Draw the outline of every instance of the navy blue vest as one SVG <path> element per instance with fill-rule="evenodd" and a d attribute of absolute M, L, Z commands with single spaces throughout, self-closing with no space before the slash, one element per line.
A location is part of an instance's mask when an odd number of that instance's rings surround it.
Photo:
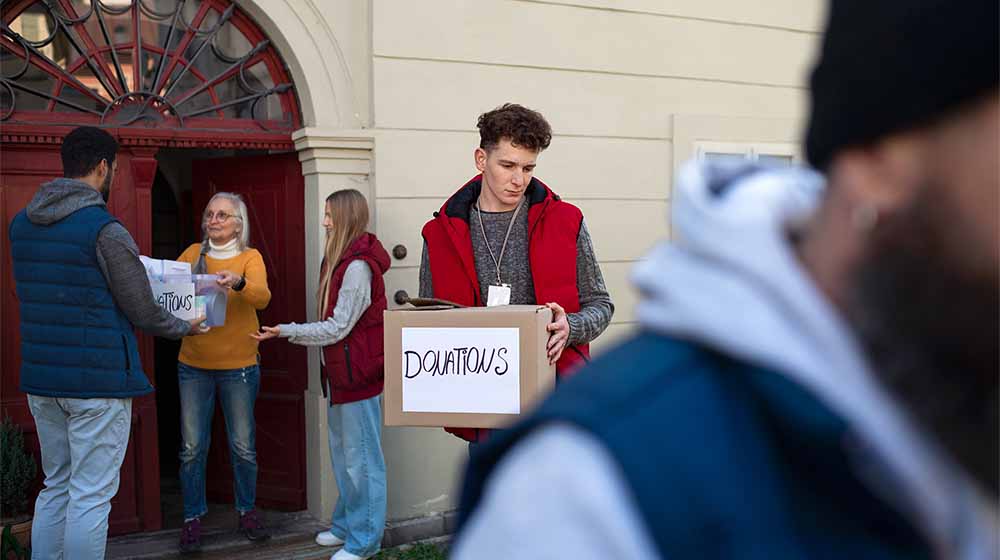
<path fill-rule="evenodd" d="M 646 527 L 662 558 L 821 559 L 930 559 L 931 549 L 911 524 L 879 498 L 857 476 L 846 447 L 851 441 L 850 426 L 807 391 L 779 374 L 739 363 L 691 343 L 644 333 L 604 355 L 561 386 L 533 415 L 510 430 L 499 431 L 472 455 L 460 503 L 460 527 L 481 498 L 485 482 L 505 450 L 539 426 L 556 421 L 573 423 L 599 439 L 619 465 Z"/>
<path fill-rule="evenodd" d="M 44 396 L 86 398 L 126 398 L 150 393 L 153 389 L 142 370 L 137 343 L 131 323 L 116 305 L 97 260 L 96 243 L 101 229 L 116 219 L 101 206 L 91 206 L 79 210 L 51 225 L 37 225 L 30 222 L 24 210 L 17 214 L 9 229 L 15 283 L 20 312 L 21 356 L 20 389 L 25 393 Z"/>

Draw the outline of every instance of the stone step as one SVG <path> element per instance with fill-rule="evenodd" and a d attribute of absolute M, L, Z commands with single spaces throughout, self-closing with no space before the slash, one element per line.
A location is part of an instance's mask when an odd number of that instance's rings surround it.
<path fill-rule="evenodd" d="M 109 540 L 106 558 L 118 560 L 178 560 L 182 559 L 213 560 L 227 558 L 262 560 L 278 559 L 303 560 L 317 560 L 327 558 L 338 549 L 318 546 L 314 541 L 316 533 L 328 529 L 328 523 L 321 522 L 305 512 L 280 513 L 268 512 L 266 523 L 272 534 L 272 539 L 263 543 L 249 543 L 242 535 L 231 528 L 204 530 L 202 538 L 202 552 L 195 556 L 179 554 L 177 547 L 180 535 L 180 529 L 173 529 L 115 537 Z M 382 544 L 383 550 L 416 542 L 445 540 L 454 532 L 456 517 L 454 511 L 387 524 Z"/>

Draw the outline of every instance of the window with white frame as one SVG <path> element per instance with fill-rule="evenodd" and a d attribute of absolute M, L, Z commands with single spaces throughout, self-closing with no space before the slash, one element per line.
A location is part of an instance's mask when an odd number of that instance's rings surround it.
<path fill-rule="evenodd" d="M 801 162 L 801 156 L 797 145 L 789 143 L 713 142 L 701 141 L 696 143 L 697 160 L 702 161 L 753 161 L 772 166 L 790 166 Z"/>

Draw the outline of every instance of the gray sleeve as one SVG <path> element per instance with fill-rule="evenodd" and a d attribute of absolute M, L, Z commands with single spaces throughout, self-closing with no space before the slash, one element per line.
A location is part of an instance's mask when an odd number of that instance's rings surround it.
<path fill-rule="evenodd" d="M 535 431 L 511 449 L 496 467 L 486 485 L 478 507 L 473 511 L 461 533 L 454 539 L 449 557 L 455 560 L 498 560 L 503 559 L 538 560 L 556 558 L 571 558 L 577 560 L 622 559 L 651 560 L 661 558 L 633 497 L 634 493 L 621 473 L 621 469 L 607 450 L 596 438 L 581 429 L 564 424 L 554 424 Z"/>
<path fill-rule="evenodd" d="M 303 324 L 279 324 L 280 336 L 288 338 L 291 343 L 306 346 L 325 346 L 337 343 L 348 335 L 371 303 L 371 290 L 372 272 L 366 261 L 356 260 L 347 266 L 338 296 L 337 303 L 331 316 L 322 321 Z"/>
<path fill-rule="evenodd" d="M 179 339 L 187 335 L 190 329 L 189 323 L 172 315 L 159 306 L 154 299 L 145 268 L 139 259 L 139 250 L 128 231 L 119 223 L 115 222 L 103 227 L 97 239 L 97 260 L 117 305 L 133 325 L 151 335 L 172 339 Z"/>
<path fill-rule="evenodd" d="M 424 298 L 433 298 L 433 293 L 432 277 L 430 269 L 430 265 L 428 255 L 428 249 L 426 241 L 424 241 L 420 265 L 419 276 L 419 297 Z"/>
<path fill-rule="evenodd" d="M 582 221 L 577 241 L 577 284 L 581 308 L 579 312 L 568 314 L 567 318 L 570 327 L 569 344 L 586 344 L 598 337 L 607 327 L 611 321 L 614 311 L 614 305 L 607 290 L 593 247 L 586 224 Z"/>

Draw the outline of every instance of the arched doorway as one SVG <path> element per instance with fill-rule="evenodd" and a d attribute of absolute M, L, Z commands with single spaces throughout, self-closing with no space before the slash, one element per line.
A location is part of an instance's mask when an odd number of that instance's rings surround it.
<path fill-rule="evenodd" d="M 0 5 L 0 210 L 6 224 L 25 206 L 40 183 L 61 175 L 58 148 L 64 134 L 83 123 L 106 128 L 120 141 L 119 167 L 109 207 L 134 236 L 143 254 L 152 254 L 155 227 L 153 187 L 159 169 L 180 178 L 191 202 L 182 211 L 197 212 L 214 190 L 238 190 L 250 199 L 252 244 L 264 254 L 273 295 L 270 307 L 261 316 L 262 323 L 304 319 L 303 271 L 303 181 L 290 133 L 302 127 L 299 106 L 285 63 L 256 23 L 230 0 L 9 0 Z M 261 348 L 262 387 L 257 406 L 260 502 L 279 509 L 302 509 L 306 506 L 303 401 L 306 365 L 305 351 L 275 344 Z M 160 455 L 158 440 L 157 399 L 152 395 L 133 402 L 133 431 L 111 517 L 111 534 L 161 528 Z M 0 346 L 0 414 L 11 416 L 34 437 L 34 425 L 18 385 L 20 356 L 17 306 L 6 235 L 0 236 L 3 270 L 0 274 Z M 232 498 L 227 454 L 216 452 L 211 458 L 210 493 L 218 499 Z M 154 368 L 152 339 L 142 340 L 143 366 L 154 385 L 174 377 Z M 224 450 L 224 435 L 217 429 L 213 435 L 215 451 Z"/>

